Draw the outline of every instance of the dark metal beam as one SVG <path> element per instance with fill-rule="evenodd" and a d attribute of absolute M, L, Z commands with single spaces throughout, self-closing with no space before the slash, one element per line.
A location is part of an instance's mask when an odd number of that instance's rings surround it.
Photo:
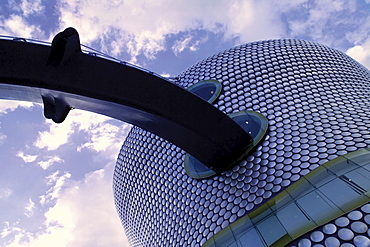
<path fill-rule="evenodd" d="M 161 78 L 131 67 L 82 53 L 76 46 L 76 37 L 71 38 L 68 42 L 58 45 L 65 48 L 58 48 L 35 44 L 8 40 L 0 40 L 0 98 L 5 99 L 22 100 L 42 103 L 42 96 L 47 104 L 53 104 L 53 98 L 62 105 L 106 115 L 133 124 L 149 131 L 173 143 L 195 157 L 209 167 L 219 168 L 227 166 L 243 153 L 244 148 L 251 143 L 251 137 L 235 122 L 216 108 L 189 92 Z M 49 105 L 45 115 L 53 117 L 53 105 Z M 74 34 L 68 34 L 60 40 L 66 40 Z M 64 120 L 57 117 L 59 122 Z"/>

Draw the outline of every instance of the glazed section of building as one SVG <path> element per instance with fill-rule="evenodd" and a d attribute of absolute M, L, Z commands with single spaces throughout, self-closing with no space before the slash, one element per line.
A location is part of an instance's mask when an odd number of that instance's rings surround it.
<path fill-rule="evenodd" d="M 256 111 L 268 119 L 268 132 L 265 138 L 252 154 L 228 171 L 207 179 L 195 179 L 188 176 L 183 166 L 185 153 L 181 149 L 157 136 L 137 127 L 133 128 L 123 145 L 118 158 L 114 176 L 115 203 L 127 236 L 132 246 L 200 246 L 206 244 L 217 245 L 215 240 L 223 230 L 247 216 L 261 211 L 264 205 L 290 187 L 297 184 L 317 168 L 341 156 L 370 147 L 370 74 L 368 70 L 341 52 L 315 43 L 298 40 L 272 40 L 243 45 L 212 56 L 198 63 L 179 75 L 175 83 L 185 88 L 204 80 L 218 80 L 222 85 L 222 93 L 213 105 L 227 114 L 243 111 Z M 338 217 L 309 228 L 290 242 L 292 246 L 328 245 L 359 246 L 370 242 L 368 231 L 370 224 L 370 206 L 366 198 L 349 211 L 342 210 Z M 244 246 L 255 237 L 240 233 L 240 239 L 235 239 L 225 246 Z M 257 235 L 261 236 L 264 228 L 256 227 Z M 262 240 L 262 246 L 273 245 L 266 240 Z M 363 194 L 367 195 L 367 188 L 362 188 Z M 312 208 L 320 206 L 313 204 Z"/>

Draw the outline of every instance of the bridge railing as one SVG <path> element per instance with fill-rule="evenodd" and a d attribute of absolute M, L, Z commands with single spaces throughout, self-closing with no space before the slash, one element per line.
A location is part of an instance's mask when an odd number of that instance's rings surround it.
<path fill-rule="evenodd" d="M 99 57 L 108 60 L 122 64 L 127 66 L 132 67 L 153 75 L 164 79 L 172 83 L 176 82 L 176 78 L 172 77 L 165 77 L 159 74 L 131 63 L 116 58 L 106 54 L 100 51 L 85 45 L 81 44 L 81 48 L 83 53 L 93 56 Z M 17 42 L 23 42 L 36 44 L 48 46 L 51 46 L 51 42 L 40 41 L 38 40 L 12 36 L 0 35 L 0 39 L 5 40 L 11 40 Z"/>

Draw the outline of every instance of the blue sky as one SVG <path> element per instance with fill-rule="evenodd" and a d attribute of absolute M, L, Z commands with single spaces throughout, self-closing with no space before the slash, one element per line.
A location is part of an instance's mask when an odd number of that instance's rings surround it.
<path fill-rule="evenodd" d="M 75 27 L 79 32 L 82 43 L 108 54 L 151 70 L 163 75 L 175 76 L 193 64 L 208 56 L 236 45 L 265 39 L 296 38 L 314 41 L 341 50 L 370 68 L 370 0 L 253 0 L 206 1 L 192 0 L 182 1 L 158 0 L 154 1 L 134 0 L 112 0 L 108 1 L 86 0 L 1 0 L 0 11 L 0 34 L 51 41 L 55 34 L 70 26 Z M 0 246 L 128 246 L 124 233 L 114 208 L 112 188 L 112 175 L 118 151 L 130 128 L 127 124 L 98 115 L 77 110 L 73 110 L 62 124 L 57 125 L 43 118 L 42 106 L 26 102 L 0 101 L 0 169 Z"/>

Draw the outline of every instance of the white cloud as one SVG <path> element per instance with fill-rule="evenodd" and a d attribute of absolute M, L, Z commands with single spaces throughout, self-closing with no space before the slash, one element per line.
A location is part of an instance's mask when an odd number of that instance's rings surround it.
<path fill-rule="evenodd" d="M 194 0 L 186 1 L 176 1 L 160 0 L 156 1 L 134 0 L 121 1 L 69 0 L 60 0 L 57 5 L 59 13 L 59 27 L 48 37 L 51 38 L 57 33 L 70 25 L 78 29 L 83 43 L 99 42 L 105 52 L 116 56 L 123 52 L 128 52 L 131 56 L 131 62 L 137 63 L 137 57 L 142 54 L 151 59 L 155 58 L 156 53 L 167 49 L 167 38 L 172 35 L 182 33 L 187 35 L 195 30 L 204 30 L 223 35 L 223 39 L 234 39 L 238 44 L 257 40 L 287 37 L 296 37 L 301 35 L 310 36 L 310 39 L 329 45 L 335 45 L 337 37 L 334 32 L 327 31 L 335 28 L 331 25 L 336 25 L 336 30 L 343 30 L 340 25 L 357 22 L 351 16 L 357 8 L 355 0 L 326 0 L 318 1 L 298 0 L 292 1 L 284 0 L 276 1 L 264 0 L 258 1 L 250 0 L 216 1 L 211 2 Z M 11 0 L 10 4 L 17 12 L 22 12 L 23 16 L 15 14 L 11 15 L 8 19 L 0 18 L 0 32 L 10 35 L 44 37 L 39 26 L 29 24 L 24 17 L 29 15 L 42 13 L 44 9 L 41 0 L 21 0 L 21 4 Z M 176 41 L 173 46 L 175 54 L 187 48 L 193 51 L 207 39 L 206 35 L 196 39 L 189 36 Z M 353 35 L 347 34 L 343 31 L 343 39 L 351 40 Z M 287 23 L 283 22 L 282 15 L 296 17 L 287 19 Z M 368 32 L 356 32 L 356 36 L 360 36 Z"/>
<path fill-rule="evenodd" d="M 16 155 L 16 156 L 21 158 L 25 163 L 29 163 L 33 162 L 37 159 L 37 155 L 30 155 L 24 154 L 24 152 L 20 150 Z"/>
<path fill-rule="evenodd" d="M 172 47 L 172 51 L 173 51 L 175 55 L 177 55 L 187 49 L 188 49 L 193 52 L 198 50 L 200 45 L 204 43 L 208 40 L 208 37 L 206 36 L 202 37 L 199 39 L 194 39 L 194 37 L 190 36 L 185 36 L 185 37 L 179 40 L 175 41 L 174 45 Z"/>
<path fill-rule="evenodd" d="M 282 4 L 279 9 L 287 18 L 288 25 L 290 30 L 290 34 L 292 38 L 299 37 L 304 37 L 309 39 L 329 46 L 341 48 L 346 41 L 346 32 L 353 30 L 347 30 L 348 24 L 352 28 L 358 26 L 356 22 L 354 11 L 355 13 L 357 6 L 356 0 L 321 0 L 319 1 L 300 1 L 301 3 L 293 5 L 285 5 L 291 8 L 287 10 L 282 9 L 285 3 Z"/>
<path fill-rule="evenodd" d="M 0 145 L 4 143 L 4 142 L 7 138 L 7 136 L 5 134 L 1 133 L 0 134 Z"/>
<path fill-rule="evenodd" d="M 203 43 L 205 43 L 208 39 L 208 37 L 206 36 L 204 37 L 202 37 L 202 38 L 195 41 L 189 48 L 190 51 L 194 51 L 193 52 L 198 50 L 200 45 Z"/>
<path fill-rule="evenodd" d="M 8 226 L 4 228 L 0 235 L 2 236 L 0 237 L 5 237 L 13 235 L 15 236 L 14 240 L 12 242 L 8 242 L 6 245 L 6 247 L 21 247 L 26 246 L 25 243 L 26 242 L 33 238 L 32 234 L 21 228 L 16 226 L 12 226 L 8 225 Z"/>
<path fill-rule="evenodd" d="M 49 130 L 40 132 L 38 138 L 34 144 L 37 148 L 45 148 L 50 151 L 58 149 L 61 146 L 69 142 L 71 136 L 75 133 L 81 131 L 85 131 L 89 137 L 88 141 L 78 147 L 78 152 L 85 148 L 91 149 L 97 152 L 105 152 L 116 157 L 118 148 L 122 141 L 126 136 L 131 126 L 124 123 L 118 127 L 109 123 L 110 118 L 105 116 L 79 110 L 73 110 L 67 117 L 65 121 L 60 124 L 56 124 L 49 120 L 47 120 L 47 125 L 49 126 Z"/>
<path fill-rule="evenodd" d="M 112 187 L 112 177 L 114 162 L 112 162 L 103 169 L 88 173 L 82 181 L 64 180 L 61 184 L 60 182 L 66 174 L 55 173 L 48 177 L 48 181 L 54 185 L 46 197 L 51 198 L 50 194 L 54 194 L 58 190 L 57 196 L 54 196 L 55 201 L 54 206 L 49 209 L 45 214 L 46 220 L 45 225 L 47 230 L 35 234 L 19 229 L 15 231 L 16 235 L 12 242 L 9 246 L 28 246 L 32 247 L 49 246 L 73 246 L 77 247 L 94 246 L 129 246 L 124 236 L 124 232 L 114 207 Z"/>
<path fill-rule="evenodd" d="M 55 150 L 61 146 L 67 143 L 70 136 L 73 134 L 74 130 L 74 122 L 70 120 L 72 114 L 70 114 L 66 121 L 61 124 L 57 124 L 53 123 L 50 119 L 46 120 L 46 124 L 49 125 L 49 130 L 40 132 L 39 133 L 38 139 L 35 141 L 34 145 L 39 148 L 45 148 L 49 151 L 51 150 Z"/>
<path fill-rule="evenodd" d="M 342 49 L 350 42 L 368 35 L 369 28 L 365 26 L 360 30 L 361 23 L 365 17 L 354 15 L 359 7 L 357 0 L 266 0 L 200 1 L 195 0 L 185 1 L 170 1 L 166 0 L 150 1 L 143 0 L 109 1 L 82 0 L 78 1 L 70 0 L 61 0 L 59 4 L 60 20 L 59 26 L 56 32 L 73 25 L 79 32 L 82 42 L 90 44 L 99 43 L 103 51 L 116 56 L 124 52 L 130 55 L 131 62 L 136 63 L 138 56 L 143 55 L 150 59 L 154 59 L 157 53 L 168 49 L 169 37 L 179 34 L 178 40 L 171 40 L 173 52 L 177 54 L 187 49 L 194 51 L 207 40 L 208 32 L 216 34 L 223 40 L 231 41 L 237 44 L 260 40 L 279 38 L 305 38 L 337 48 Z M 208 31 L 200 34 L 199 30 Z M 351 35 L 352 30 L 355 34 Z"/>
<path fill-rule="evenodd" d="M 84 124 L 80 126 L 79 130 L 86 131 L 88 134 L 88 140 L 86 143 L 82 144 L 78 147 L 78 152 L 85 148 L 93 150 L 96 152 L 103 152 L 106 157 L 110 158 L 115 159 L 119 150 L 119 149 L 122 144 L 122 140 L 124 140 L 131 126 L 127 124 L 122 125 L 118 127 L 105 122 L 93 121 L 92 124 L 86 125 Z"/>
<path fill-rule="evenodd" d="M 16 227 L 10 226 L 9 222 L 5 221 L 7 222 L 4 222 L 5 226 L 1 232 L 0 235 L 1 238 L 4 238 L 8 236 L 13 233 L 14 235 L 14 233 L 18 233 L 22 230 L 20 228 Z"/>
<path fill-rule="evenodd" d="M 45 195 L 40 196 L 40 204 L 44 206 L 46 204 L 52 202 L 59 197 L 62 189 L 70 178 L 71 174 L 67 172 L 66 172 L 57 171 L 47 177 L 46 178 L 47 182 L 46 180 L 47 185 L 53 185 L 46 193 Z"/>
<path fill-rule="evenodd" d="M 234 40 L 238 43 L 242 43 L 267 39 L 306 36 L 315 41 L 330 45 L 336 45 L 338 31 L 342 32 L 342 40 L 346 39 L 342 26 L 348 24 L 356 24 L 353 15 L 357 7 L 355 0 L 328 0 L 314 1 L 302 0 L 290 1 L 286 0 L 276 1 L 265 0 L 257 1 L 250 0 L 216 1 L 209 2 L 192 0 L 188 1 L 173 1 L 161 0 L 155 1 L 135 0 L 108 2 L 104 1 L 84 0 L 79 1 L 69 0 L 63 0 L 60 4 L 60 29 L 73 25 L 80 33 L 81 40 L 88 43 L 99 42 L 104 51 L 116 56 L 124 51 L 129 53 L 133 62 L 137 62 L 136 57 L 142 54 L 151 59 L 155 57 L 156 53 L 167 49 L 167 38 L 176 34 L 184 33 L 172 46 L 175 55 L 187 49 L 196 50 L 198 46 L 206 41 L 207 36 L 194 38 L 192 32 L 196 30 L 205 30 L 217 34 L 222 34 L 225 40 Z"/>
<path fill-rule="evenodd" d="M 346 54 L 350 56 L 369 69 L 370 69 L 370 39 L 369 39 L 361 45 L 357 45 L 347 50 Z"/>
<path fill-rule="evenodd" d="M 42 169 L 46 170 L 47 169 L 51 166 L 56 163 L 61 163 L 65 161 L 63 160 L 58 156 L 47 156 L 46 158 L 47 160 L 42 161 L 38 162 L 38 163 Z"/>
<path fill-rule="evenodd" d="M 26 21 L 24 17 L 20 15 L 12 14 L 9 18 L 5 19 L 4 17 L 0 17 L 0 33 L 3 35 L 14 36 L 18 37 L 31 38 L 44 38 L 44 35 L 39 26 L 30 24 Z"/>
<path fill-rule="evenodd" d="M 9 196 L 13 193 L 11 189 L 9 188 L 0 188 L 0 200 L 4 200 L 9 198 Z"/>
<path fill-rule="evenodd" d="M 270 1 L 241 0 L 237 1 L 199 1 L 195 0 L 185 1 L 168 1 L 164 0 L 152 1 L 139 0 L 117 1 L 113 4 L 109 1 L 80 0 L 82 1 L 64 0 L 59 4 L 60 18 L 60 29 L 72 26 L 78 30 L 82 41 L 88 43 L 99 41 L 105 51 L 109 50 L 110 54 L 116 55 L 123 51 L 129 52 L 135 62 L 138 55 L 142 54 L 149 58 L 154 58 L 156 53 L 166 49 L 166 38 L 171 35 L 198 29 L 205 30 L 215 33 L 224 33 L 226 39 L 238 37 L 242 42 L 279 37 L 283 34 L 284 29 L 273 6 Z M 182 39 L 175 50 L 191 47 L 196 50 L 196 42 L 202 42 L 202 38 L 191 42 Z"/>
<path fill-rule="evenodd" d="M 177 55 L 179 54 L 177 53 L 180 53 L 185 50 L 186 47 L 188 47 L 190 40 L 191 42 L 192 37 L 186 37 L 181 40 L 177 40 L 173 46 L 172 49 L 176 56 Z"/>
<path fill-rule="evenodd" d="M 16 11 L 21 12 L 22 12 L 22 15 L 26 17 L 34 14 L 39 15 L 43 14 L 44 7 L 42 4 L 41 0 L 21 0 L 21 2 L 19 3 L 15 0 L 9 0 L 8 3 L 10 7 L 11 8 Z"/>
<path fill-rule="evenodd" d="M 28 218 L 32 216 L 33 214 L 33 212 L 35 208 L 35 204 L 30 198 L 29 201 L 26 205 L 24 209 L 25 211 L 24 213 Z"/>
<path fill-rule="evenodd" d="M 0 115 L 3 114 L 13 111 L 18 108 L 24 108 L 29 109 L 36 105 L 35 104 L 30 102 L 19 101 L 11 100 L 5 100 L 1 99 L 0 102 Z"/>
<path fill-rule="evenodd" d="M 353 47 L 349 48 L 346 52 L 346 54 L 350 56 L 362 64 L 370 70 L 370 16 L 367 16 L 367 18 L 363 19 L 358 28 L 357 28 L 346 33 L 346 39 L 352 43 L 353 43 Z"/>

